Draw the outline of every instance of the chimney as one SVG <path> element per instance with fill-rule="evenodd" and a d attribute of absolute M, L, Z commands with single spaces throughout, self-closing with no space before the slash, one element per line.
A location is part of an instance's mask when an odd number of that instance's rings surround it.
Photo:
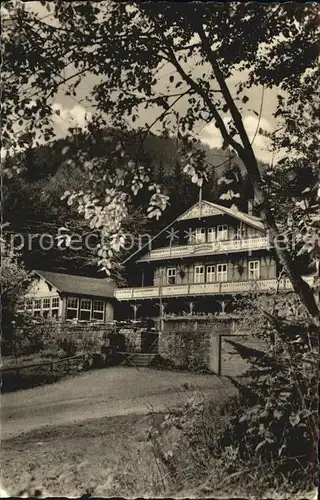
<path fill-rule="evenodd" d="M 253 215 L 253 200 L 251 199 L 249 200 L 248 201 L 248 215 Z"/>

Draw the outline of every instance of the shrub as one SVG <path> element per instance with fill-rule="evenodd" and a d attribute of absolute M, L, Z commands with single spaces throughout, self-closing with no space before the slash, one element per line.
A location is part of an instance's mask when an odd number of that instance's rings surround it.
<path fill-rule="evenodd" d="M 234 381 L 240 391 L 241 397 L 239 406 L 235 408 L 228 427 L 221 437 L 220 444 L 223 450 L 222 456 L 228 465 L 228 473 L 233 474 L 242 469 L 260 466 L 261 471 L 265 467 L 266 472 L 263 476 L 264 487 L 273 486 L 275 481 L 285 484 L 294 491 L 300 487 L 304 489 L 312 488 L 315 479 L 316 451 L 318 436 L 318 428 L 317 367 L 319 332 L 314 323 L 306 317 L 300 316 L 293 317 L 286 313 L 294 297 L 285 299 L 290 304 L 284 304 L 281 297 L 282 307 L 278 308 L 278 315 L 274 306 L 270 312 L 259 313 L 259 301 L 246 317 L 245 323 L 254 335 L 264 339 L 268 346 L 267 352 L 242 347 L 240 355 L 251 361 L 252 367 L 248 371 L 249 383 L 244 385 Z"/>
<path fill-rule="evenodd" d="M 184 406 L 166 415 L 164 422 L 152 429 L 151 436 L 155 455 L 164 465 L 176 488 L 180 487 L 184 482 L 195 482 L 200 498 L 203 494 L 200 487 L 201 474 L 205 475 L 206 495 L 210 490 L 215 496 L 220 488 L 225 492 L 237 491 L 240 496 L 272 497 L 275 492 L 293 497 L 313 490 L 316 483 L 316 456 L 318 437 L 318 420 L 317 375 L 319 330 L 308 317 L 288 315 L 282 301 L 277 313 L 275 308 L 262 312 L 261 303 L 257 298 L 251 303 L 246 296 L 246 313 L 243 326 L 247 332 L 263 341 L 260 345 L 268 345 L 265 351 L 239 345 L 238 351 L 242 357 L 250 361 L 251 366 L 246 374 L 246 381 L 232 380 L 239 392 L 238 396 L 223 402 L 223 398 L 212 402 L 200 397 L 191 400 Z M 295 300 L 287 296 L 286 301 Z"/>
<path fill-rule="evenodd" d="M 199 484 L 202 478 L 211 473 L 214 462 L 214 458 L 219 452 L 219 444 L 217 438 L 225 429 L 229 420 L 228 411 L 223 415 L 222 408 L 229 395 L 222 390 L 220 397 L 213 400 L 205 397 L 199 392 L 194 392 L 185 404 L 167 412 L 161 420 L 155 418 L 149 432 L 149 436 L 156 459 L 164 466 L 171 480 L 172 488 L 176 491 L 187 482 L 189 486 Z"/>
<path fill-rule="evenodd" d="M 67 357 L 71 357 L 75 355 L 77 351 L 77 344 L 74 338 L 70 338 L 63 336 L 65 337 L 58 338 L 57 343 L 58 347 L 64 351 L 66 356 Z"/>
<path fill-rule="evenodd" d="M 160 369 L 173 369 L 174 367 L 174 363 L 171 359 L 167 358 L 164 357 L 159 354 L 157 354 L 152 360 L 149 366 L 153 368 Z"/>
<path fill-rule="evenodd" d="M 2 237 L 0 241 L 1 259 L 0 271 L 1 293 L 1 324 L 4 349 L 9 349 L 12 345 L 15 329 L 15 322 L 19 319 L 16 310 L 19 302 L 26 291 L 31 279 L 31 277 L 19 260 L 18 256 L 13 255 L 9 244 L 5 243 L 5 241 Z"/>
<path fill-rule="evenodd" d="M 19 313 L 15 313 L 11 326 L 10 335 L 7 329 L 7 334 L 1 340 L 1 344 L 4 355 L 12 355 L 17 358 L 23 355 L 36 353 L 44 349 L 47 338 L 51 335 L 52 325 L 48 320 L 41 318 L 34 318 L 27 314 Z"/>

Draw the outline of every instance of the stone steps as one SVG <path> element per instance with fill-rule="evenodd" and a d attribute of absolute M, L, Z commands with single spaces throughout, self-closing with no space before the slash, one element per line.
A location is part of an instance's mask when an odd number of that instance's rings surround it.
<path fill-rule="evenodd" d="M 126 365 L 145 367 L 149 366 L 153 360 L 155 358 L 156 354 L 150 353 L 124 353 L 124 359 L 121 364 Z"/>

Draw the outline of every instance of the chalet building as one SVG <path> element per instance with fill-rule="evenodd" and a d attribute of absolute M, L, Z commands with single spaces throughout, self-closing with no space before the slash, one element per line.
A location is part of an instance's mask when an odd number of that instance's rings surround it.
<path fill-rule="evenodd" d="M 245 372 L 247 368 L 246 362 L 237 351 L 236 345 L 259 347 L 241 327 L 234 312 L 236 299 L 251 291 L 265 292 L 275 290 L 292 293 L 292 283 L 282 274 L 261 219 L 253 215 L 205 201 L 199 201 L 160 232 L 144 246 L 127 258 L 127 287 L 114 289 L 113 281 L 44 271 L 35 271 L 35 278 L 24 299 L 23 310 L 33 315 L 58 319 L 68 329 L 85 327 L 85 335 L 97 335 L 96 328 L 105 330 L 110 319 L 117 318 L 117 345 L 122 353 L 127 353 L 130 364 L 149 363 L 157 353 L 175 365 L 185 368 L 205 367 L 216 374 L 235 376 Z M 313 276 L 303 277 L 309 284 L 313 284 Z M 93 330 L 88 327 L 87 322 L 94 323 Z"/>
<path fill-rule="evenodd" d="M 39 316 L 54 319 L 61 321 L 98 322 L 103 323 L 113 320 L 114 312 L 114 286 L 113 282 L 106 279 L 100 279 L 38 270 L 33 272 L 35 273 L 35 277 L 24 297 L 23 303 L 20 307 L 20 311 L 24 311 L 29 313 L 34 316 Z"/>
<path fill-rule="evenodd" d="M 115 290 L 117 302 L 117 314 L 119 318 L 149 318 L 157 322 L 166 321 L 206 317 L 225 317 L 232 314 L 236 297 L 252 290 L 265 291 L 276 289 L 292 291 L 291 283 L 285 278 L 278 280 L 280 269 L 277 263 L 262 221 L 258 217 L 206 201 L 199 201 L 158 234 L 151 241 L 128 258 L 128 287 Z M 309 276 L 306 280 L 311 282 L 313 278 Z"/>

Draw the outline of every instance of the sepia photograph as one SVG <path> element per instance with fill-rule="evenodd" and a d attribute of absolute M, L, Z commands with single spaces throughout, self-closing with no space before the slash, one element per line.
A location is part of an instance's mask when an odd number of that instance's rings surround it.
<path fill-rule="evenodd" d="M 320 10 L 317 2 L 177 1 L 41 1 L 3 0 L 1 7 L 1 119 L 0 306 L 1 328 L 0 498 L 175 498 L 314 500 L 318 491 L 320 280 Z"/>

